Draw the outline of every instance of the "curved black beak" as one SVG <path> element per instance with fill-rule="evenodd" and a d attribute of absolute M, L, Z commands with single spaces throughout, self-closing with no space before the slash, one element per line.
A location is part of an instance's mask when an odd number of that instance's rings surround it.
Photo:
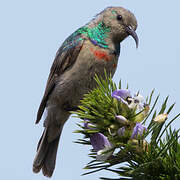
<path fill-rule="evenodd" d="M 139 39 L 135 31 L 136 30 L 134 30 L 129 26 L 126 27 L 126 33 L 127 31 L 128 35 L 131 35 L 135 41 L 136 43 L 136 48 L 138 48 L 139 40 Z"/>

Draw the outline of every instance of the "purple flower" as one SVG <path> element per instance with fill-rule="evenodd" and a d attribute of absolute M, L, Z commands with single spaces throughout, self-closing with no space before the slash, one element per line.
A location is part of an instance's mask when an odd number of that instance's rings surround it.
<path fill-rule="evenodd" d="M 133 130 L 133 132 L 131 136 L 132 139 L 136 139 L 139 137 L 137 136 L 142 136 L 144 132 L 148 131 L 146 130 L 148 129 L 141 124 L 142 123 L 136 123 L 136 125 Z"/>
<path fill-rule="evenodd" d="M 117 132 L 120 137 L 123 136 L 124 136 L 125 132 L 125 127 L 121 127 L 123 128 L 119 128 L 118 132 Z"/>
<path fill-rule="evenodd" d="M 96 159 L 100 161 L 104 161 L 108 159 L 108 157 L 112 155 L 113 151 L 108 151 L 111 150 L 113 146 L 112 145 L 109 141 L 108 138 L 101 133 L 95 133 L 90 135 L 90 140 L 91 144 L 93 147 L 93 148 L 97 153 Z M 89 120 L 85 119 L 84 122 L 84 127 L 87 129 L 92 129 L 90 130 L 96 129 L 94 125 L 89 122 Z"/>
<path fill-rule="evenodd" d="M 118 99 L 116 100 L 121 100 L 124 104 L 128 105 L 127 98 L 130 97 L 131 97 L 130 91 L 126 89 L 122 89 L 118 90 L 115 90 L 111 95 L 112 97 Z"/>
<path fill-rule="evenodd" d="M 115 90 L 111 95 L 112 97 L 117 99 L 118 100 L 122 100 L 120 101 L 127 105 L 130 109 L 136 108 L 138 108 L 136 109 L 140 111 L 144 109 L 144 100 L 143 96 L 139 94 L 135 95 L 133 96 L 135 97 L 132 97 L 129 90 L 127 89 L 122 89 L 118 90 Z"/>
<path fill-rule="evenodd" d="M 94 133 L 94 134 L 90 136 L 90 141 L 92 145 L 94 150 L 97 151 L 104 149 L 105 147 L 110 146 L 108 147 L 112 146 L 107 137 L 105 136 L 101 133 Z"/>
<path fill-rule="evenodd" d="M 98 152 L 97 153 L 96 159 L 101 161 L 105 161 L 108 157 L 112 155 L 113 152 L 111 151 L 106 153 L 106 151 L 107 151 L 111 150 L 113 146 L 112 145 L 109 141 L 108 138 L 101 133 L 96 133 L 90 136 L 90 141 L 92 145 L 94 150 Z"/>

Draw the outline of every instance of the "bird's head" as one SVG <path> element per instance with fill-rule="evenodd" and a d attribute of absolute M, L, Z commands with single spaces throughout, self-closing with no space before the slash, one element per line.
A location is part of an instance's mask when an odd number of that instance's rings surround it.
<path fill-rule="evenodd" d="M 128 35 L 132 36 L 136 43 L 136 47 L 138 47 L 138 37 L 135 31 L 137 27 L 137 21 L 135 17 L 130 11 L 125 9 L 126 8 L 118 7 L 108 7 L 99 14 L 97 15 L 96 20 L 97 21 L 102 21 L 104 25 L 110 29 L 110 35 L 114 42 L 119 42 L 123 41 Z"/>

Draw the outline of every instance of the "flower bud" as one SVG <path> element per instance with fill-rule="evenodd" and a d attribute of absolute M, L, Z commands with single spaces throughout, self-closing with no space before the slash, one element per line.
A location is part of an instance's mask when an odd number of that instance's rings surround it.
<path fill-rule="evenodd" d="M 117 117 L 116 115 L 116 120 L 121 124 L 125 125 L 126 123 L 127 125 L 129 121 L 123 116 L 122 115 L 118 115 Z"/>
<path fill-rule="evenodd" d="M 167 121 L 168 115 L 168 114 L 161 114 L 157 115 L 154 119 L 154 122 L 163 123 L 166 119 Z"/>

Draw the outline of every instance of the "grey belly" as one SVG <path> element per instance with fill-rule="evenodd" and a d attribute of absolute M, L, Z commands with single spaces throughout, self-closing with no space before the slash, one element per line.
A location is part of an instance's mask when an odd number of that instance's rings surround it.
<path fill-rule="evenodd" d="M 97 84 L 94 79 L 96 73 L 99 76 L 104 76 L 104 70 L 106 70 L 107 74 L 111 74 L 113 76 L 115 72 L 115 68 L 113 66 L 114 61 L 110 62 L 100 61 L 95 60 L 92 56 L 83 55 L 79 56 L 74 65 L 60 76 L 58 82 L 49 99 L 51 101 L 50 104 L 54 104 L 60 106 L 60 107 L 64 106 L 75 107 L 77 106 L 84 95 L 97 86 Z"/>

